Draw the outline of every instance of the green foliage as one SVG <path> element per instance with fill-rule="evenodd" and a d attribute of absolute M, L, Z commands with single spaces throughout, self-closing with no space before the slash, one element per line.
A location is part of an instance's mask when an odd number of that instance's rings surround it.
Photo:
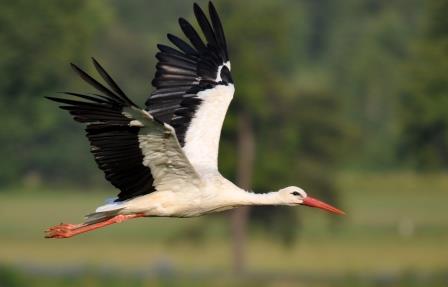
<path fill-rule="evenodd" d="M 402 83 L 403 73 L 400 68 L 407 60 L 409 52 L 409 47 L 414 39 L 418 25 L 420 1 L 342 1 L 332 16 L 330 39 L 328 46 L 328 53 L 323 59 L 329 66 L 332 92 L 340 99 L 344 109 L 344 116 L 355 125 L 358 144 L 353 147 L 353 156 L 348 163 L 353 166 L 367 168 L 390 168 L 399 165 L 395 155 L 399 129 L 399 118 L 396 113 L 399 106 L 399 97 L 403 90 Z"/>
<path fill-rule="evenodd" d="M 0 34 L 0 113 L 3 120 L 0 129 L 0 157 L 3 159 L 0 164 L 0 184 L 14 182 L 28 174 L 47 172 L 51 173 L 65 165 L 73 164 L 73 159 L 83 152 L 76 147 L 82 141 L 72 140 L 70 135 L 64 133 L 64 129 L 71 126 L 54 109 L 43 97 L 67 88 L 70 84 L 68 62 L 87 58 L 91 45 L 91 41 L 97 28 L 102 24 L 105 9 L 100 1 L 84 1 L 72 0 L 56 4 L 52 1 L 40 1 L 32 4 L 28 1 L 6 1 L 0 10 L 0 26 L 2 30 Z"/>
<path fill-rule="evenodd" d="M 224 128 L 221 166 L 228 176 L 234 173 L 235 159 L 227 154 L 234 154 L 236 111 L 241 110 L 250 114 L 254 122 L 258 146 L 254 187 L 265 191 L 282 182 L 296 183 L 295 176 L 308 168 L 292 169 L 283 174 L 283 166 L 291 166 L 289 160 L 305 162 L 303 158 L 308 153 L 302 140 L 311 141 L 307 146 L 314 145 L 321 163 L 335 157 L 334 165 L 368 168 L 375 167 L 396 167 L 401 165 L 396 148 L 408 156 L 409 161 L 437 167 L 445 166 L 444 146 L 443 109 L 446 62 L 446 24 L 444 1 L 428 1 L 425 6 L 421 0 L 384 2 L 346 0 L 336 4 L 332 1 L 273 1 L 263 0 L 254 5 L 245 1 L 216 1 L 226 27 L 237 92 Z M 3 161 L 0 165 L 0 183 L 9 183 L 37 173 L 45 178 L 92 182 L 102 178 L 89 154 L 86 140 L 79 136 L 80 127 L 41 98 L 61 90 L 86 89 L 68 68 L 67 62 L 87 63 L 90 55 L 96 56 L 131 96 L 142 104 L 150 91 L 149 83 L 154 71 L 155 43 L 166 42 L 165 32 L 180 33 L 175 20 L 181 15 L 189 19 L 193 16 L 190 1 L 152 2 L 140 0 L 131 2 L 113 1 L 106 3 L 98 1 L 69 1 L 56 5 L 48 0 L 31 5 L 25 1 L 8 1 L 0 11 L 1 34 L 0 39 L 0 109 L 5 120 L 0 130 L 2 143 L 0 154 L 3 158 L 14 157 L 14 161 Z M 315 102 L 297 100 L 307 94 L 316 94 L 333 102 L 337 106 L 336 119 L 321 117 L 325 125 L 334 125 L 340 132 L 341 142 L 349 148 L 338 149 L 324 137 L 298 134 L 308 119 L 294 118 L 300 108 L 313 111 Z M 317 107 L 316 111 L 326 115 L 333 107 Z M 347 135 L 356 142 L 355 147 L 344 139 Z"/>
<path fill-rule="evenodd" d="M 225 123 L 221 149 L 220 163 L 225 175 L 233 177 L 236 164 L 235 159 L 230 159 L 226 154 L 236 154 L 236 116 L 240 111 L 248 114 L 252 119 L 256 145 L 256 152 L 254 168 L 253 190 L 260 192 L 272 191 L 290 185 L 299 185 L 312 194 L 333 202 L 337 201 L 334 179 L 331 174 L 349 149 L 342 146 L 348 146 L 349 128 L 342 114 L 340 101 L 330 93 L 327 86 L 320 86 L 315 76 L 305 68 L 316 64 L 317 60 L 313 61 L 306 58 L 320 58 L 324 51 L 317 51 L 325 39 L 315 39 L 313 32 L 315 28 L 311 23 L 322 21 L 320 11 L 323 5 L 316 5 L 303 1 L 299 2 L 285 1 L 258 1 L 256 6 L 249 2 L 234 2 L 223 5 L 233 73 L 236 84 L 236 94 Z M 286 243 L 293 242 L 298 228 L 290 229 L 291 225 L 298 225 L 294 210 L 282 208 L 256 208 L 251 211 L 251 215 L 255 222 Z M 313 83 L 306 83 L 305 78 L 312 78 Z"/>
<path fill-rule="evenodd" d="M 426 9 L 423 32 L 414 47 L 412 57 L 406 71 L 409 75 L 405 92 L 402 98 L 403 103 L 402 114 L 403 131 L 401 145 L 401 154 L 419 168 L 431 169 L 448 167 L 448 62 L 448 27 L 447 23 L 448 1 L 432 0 L 426 2 Z"/>

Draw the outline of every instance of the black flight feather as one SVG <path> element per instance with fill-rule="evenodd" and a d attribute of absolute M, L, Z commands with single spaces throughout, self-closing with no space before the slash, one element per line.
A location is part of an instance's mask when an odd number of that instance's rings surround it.
<path fill-rule="evenodd" d="M 92 58 L 94 66 L 109 88 L 99 82 L 75 65 L 71 64 L 72 68 L 78 73 L 80 77 L 101 93 L 99 94 L 84 94 L 69 92 L 64 93 L 69 98 L 45 97 L 51 100 L 62 104 L 61 108 L 68 111 L 76 121 L 86 124 L 86 134 L 91 146 L 91 151 L 98 166 L 104 173 L 107 180 L 120 190 L 117 201 L 122 201 L 154 191 L 151 169 L 143 165 L 143 155 L 139 146 L 138 135 L 141 128 L 130 125 L 131 119 L 123 114 L 123 108 L 132 106 L 137 107 L 126 95 L 107 72 L 96 60 Z"/>
<path fill-rule="evenodd" d="M 97 71 L 100 75 L 114 91 L 120 95 L 126 102 L 133 106 L 138 106 L 132 102 L 125 94 L 121 89 L 109 75 L 104 69 L 96 60 L 96 59 L 92 57 L 92 60 Z"/>
<path fill-rule="evenodd" d="M 214 6 L 210 1 L 209 8 L 209 20 L 199 5 L 194 4 L 194 13 L 206 42 L 186 19 L 180 18 L 179 23 L 182 31 L 191 44 L 172 34 L 167 35 L 169 40 L 176 48 L 161 44 L 157 45 L 159 51 L 156 55 L 158 62 L 155 75 L 152 83 L 156 90 L 152 92 L 146 102 L 146 108 L 157 120 L 168 123 L 175 128 L 177 137 L 182 147 L 185 143 L 185 134 L 196 111 L 203 101 L 197 97 L 197 93 L 214 87 L 218 85 L 226 85 L 231 83 L 231 77 L 226 76 L 224 81 L 218 81 L 218 72 L 220 67 L 228 61 L 228 55 L 226 42 L 221 22 Z"/>
<path fill-rule="evenodd" d="M 202 40 L 196 31 L 188 21 L 187 21 L 183 18 L 179 18 L 179 24 L 182 30 L 191 43 L 194 47 L 199 53 L 200 54 L 206 51 L 206 47 Z"/>
<path fill-rule="evenodd" d="M 208 20 L 203 11 L 198 4 L 194 3 L 194 11 L 197 21 L 201 28 L 209 44 L 213 45 L 215 48 L 217 45 L 216 38 L 211 26 Z"/>

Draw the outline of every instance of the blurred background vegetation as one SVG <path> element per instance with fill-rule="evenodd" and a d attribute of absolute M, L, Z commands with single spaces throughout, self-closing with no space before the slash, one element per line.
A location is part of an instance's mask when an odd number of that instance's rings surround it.
<path fill-rule="evenodd" d="M 246 248 L 247 257 L 244 276 L 235 278 L 232 274 L 231 230 L 227 213 L 192 219 L 151 219 L 132 222 L 64 241 L 43 240 L 41 230 L 60 221 L 78 221 L 114 192 L 94 163 L 81 127 L 44 98 L 60 91 L 84 91 L 88 88 L 71 72 L 68 63 L 73 61 L 91 71 L 90 56 L 97 58 L 136 102 L 142 103 L 152 90 L 150 82 L 154 73 L 156 43 L 167 43 L 166 32 L 180 33 L 176 19 L 181 16 L 193 21 L 192 1 L 164 1 L 74 0 L 52 1 L 0 0 L 0 131 L 0 286 L 229 286 L 448 286 L 448 219 L 446 212 L 448 179 L 448 0 L 342 0 L 214 1 L 224 23 L 237 91 L 224 125 L 220 153 L 220 167 L 226 177 L 237 180 L 239 123 L 244 118 L 255 143 L 251 187 L 259 193 L 290 185 L 299 185 L 312 194 L 342 207 L 349 214 L 344 218 L 335 218 L 319 212 L 302 208 L 255 208 L 251 210 Z"/>

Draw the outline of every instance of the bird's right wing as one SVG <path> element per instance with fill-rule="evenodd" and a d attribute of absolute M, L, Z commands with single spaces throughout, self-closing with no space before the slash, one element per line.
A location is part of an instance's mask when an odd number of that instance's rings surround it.
<path fill-rule="evenodd" d="M 229 105 L 233 97 L 234 87 L 230 69 L 231 69 L 223 27 L 215 7 L 210 1 L 209 8 L 210 21 L 199 5 L 194 4 L 194 13 L 200 28 L 204 35 L 202 38 L 195 29 L 187 20 L 180 18 L 179 23 L 182 30 L 190 44 L 176 36 L 168 33 L 168 39 L 174 46 L 158 45 L 159 51 L 156 55 L 158 62 L 156 66 L 156 73 L 152 82 L 156 89 L 151 94 L 146 102 L 146 109 L 157 119 L 173 126 L 183 150 L 190 161 L 199 173 L 203 170 L 218 170 L 217 161 L 221 128 Z"/>
<path fill-rule="evenodd" d="M 172 190 L 181 187 L 200 184 L 199 177 L 180 147 L 174 129 L 167 124 L 157 121 L 146 111 L 140 108 L 130 100 L 100 65 L 93 60 L 96 69 L 109 86 L 104 86 L 72 63 L 73 68 L 83 79 L 97 90 L 100 94 L 93 93 L 89 94 L 65 93 L 71 97 L 65 98 L 46 97 L 49 99 L 62 104 L 61 108 L 70 112 L 76 121 L 86 124 L 87 137 L 90 142 L 91 150 L 98 165 L 104 172 L 107 180 L 120 190 L 117 201 L 126 200 L 158 190 L 168 189 Z"/>

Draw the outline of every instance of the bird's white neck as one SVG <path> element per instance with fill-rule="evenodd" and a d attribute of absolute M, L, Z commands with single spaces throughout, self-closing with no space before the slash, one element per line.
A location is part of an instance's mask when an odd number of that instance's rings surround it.
<path fill-rule="evenodd" d="M 265 193 L 256 193 L 244 191 L 244 192 L 241 196 L 240 201 L 245 205 L 283 205 L 287 204 L 284 200 L 284 199 L 280 197 L 278 192 L 277 191 Z"/>

